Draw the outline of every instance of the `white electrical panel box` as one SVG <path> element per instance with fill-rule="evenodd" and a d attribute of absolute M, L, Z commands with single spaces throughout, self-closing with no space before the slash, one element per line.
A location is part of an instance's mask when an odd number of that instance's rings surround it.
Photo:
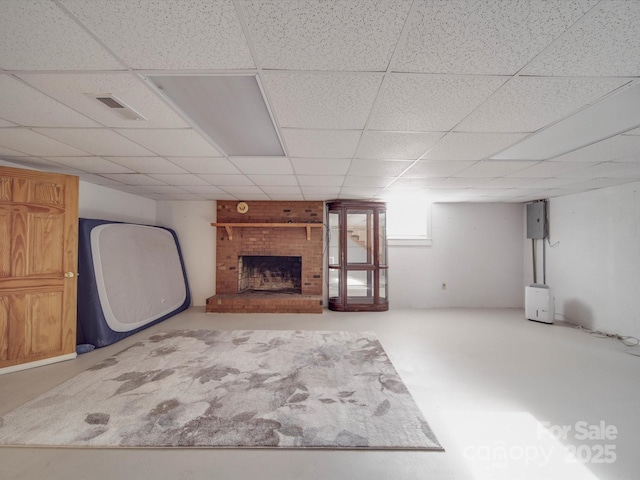
<path fill-rule="evenodd" d="M 552 292 L 549 286 L 541 284 L 531 284 L 525 288 L 525 315 L 527 319 L 550 324 L 553 323 L 555 315 L 555 304 Z"/>
<path fill-rule="evenodd" d="M 546 202 L 541 201 L 527 204 L 527 238 L 532 239 L 543 239 L 547 236 L 546 213 Z"/>

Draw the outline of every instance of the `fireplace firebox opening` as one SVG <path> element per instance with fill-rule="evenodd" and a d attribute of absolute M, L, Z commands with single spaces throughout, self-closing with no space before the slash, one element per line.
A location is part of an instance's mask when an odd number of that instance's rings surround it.
<path fill-rule="evenodd" d="M 298 256 L 238 256 L 238 293 L 262 292 L 267 293 L 283 293 L 302 294 L 302 258 Z"/>

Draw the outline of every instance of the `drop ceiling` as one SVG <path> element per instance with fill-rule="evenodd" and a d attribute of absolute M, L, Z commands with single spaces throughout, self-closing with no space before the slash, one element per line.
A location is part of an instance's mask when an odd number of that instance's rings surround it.
<path fill-rule="evenodd" d="M 640 2 L 624 0 L 448 0 L 70 0 L 3 0 L 0 4 L 0 158 L 11 163 L 79 176 L 82 180 L 158 200 L 324 200 L 340 198 L 375 199 L 401 193 L 424 192 L 437 202 L 523 202 L 640 181 L 640 127 L 552 158 L 491 159 L 509 147 L 621 89 L 640 83 Z M 179 109 L 149 80 L 160 75 L 256 75 L 286 155 L 246 157 L 231 156 Z M 94 99 L 99 95 L 112 95 L 145 118 L 128 121 Z"/>

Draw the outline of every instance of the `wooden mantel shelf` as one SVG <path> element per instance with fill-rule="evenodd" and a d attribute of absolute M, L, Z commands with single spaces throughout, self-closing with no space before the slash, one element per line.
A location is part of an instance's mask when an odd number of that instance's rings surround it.
<path fill-rule="evenodd" d="M 229 240 L 233 240 L 233 228 L 244 228 L 248 227 L 255 228 L 262 228 L 266 227 L 271 228 L 277 228 L 306 227 L 307 240 L 311 240 L 311 228 L 320 228 L 324 225 L 320 223 L 211 223 L 211 226 L 218 227 L 224 227 L 228 235 Z"/>

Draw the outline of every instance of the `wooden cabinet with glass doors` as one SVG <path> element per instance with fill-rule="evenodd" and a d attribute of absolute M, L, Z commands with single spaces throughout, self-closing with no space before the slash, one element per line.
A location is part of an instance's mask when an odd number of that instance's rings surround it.
<path fill-rule="evenodd" d="M 328 245 L 329 309 L 337 311 L 388 311 L 388 275 L 386 233 L 386 204 L 378 202 L 337 201 L 328 203 L 329 240 Z"/>

